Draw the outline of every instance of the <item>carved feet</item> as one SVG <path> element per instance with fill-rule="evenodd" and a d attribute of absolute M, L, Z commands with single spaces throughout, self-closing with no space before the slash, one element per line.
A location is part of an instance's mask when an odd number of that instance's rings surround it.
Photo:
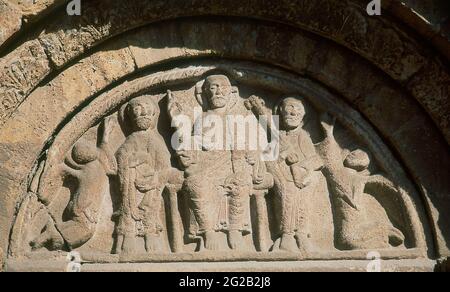
<path fill-rule="evenodd" d="M 277 250 L 288 252 L 298 253 L 300 252 L 304 253 L 312 251 L 315 249 L 309 237 L 302 233 L 298 232 L 294 234 L 283 234 L 275 243 L 272 249 Z"/>
<path fill-rule="evenodd" d="M 118 235 L 115 250 L 112 252 L 115 254 L 120 254 L 129 255 L 137 253 L 137 246 L 136 237 L 131 235 Z M 162 238 L 158 235 L 153 234 L 144 236 L 145 244 L 145 249 L 148 253 L 152 253 L 159 252 L 163 251 L 163 247 Z"/>
<path fill-rule="evenodd" d="M 136 252 L 136 240 L 134 236 L 124 235 L 118 235 L 117 238 L 116 246 L 114 252 L 114 254 L 132 254 Z"/>
<path fill-rule="evenodd" d="M 230 232 L 229 230 L 228 239 L 230 248 L 234 250 L 241 250 L 245 249 L 245 244 L 243 236 L 241 231 L 235 230 L 231 230 Z"/>
<path fill-rule="evenodd" d="M 299 248 L 298 247 L 297 242 L 294 235 L 288 234 L 283 234 L 281 238 L 280 245 L 280 250 L 284 251 L 293 252 L 299 252 Z"/>
<path fill-rule="evenodd" d="M 145 248 L 148 253 L 156 252 L 160 252 L 163 250 L 162 239 L 160 236 L 152 234 L 153 235 L 146 235 L 145 238 Z"/>
<path fill-rule="evenodd" d="M 215 251 L 219 250 L 220 248 L 220 238 L 218 233 L 214 231 L 206 231 L 204 235 L 205 247 L 206 250 Z"/>

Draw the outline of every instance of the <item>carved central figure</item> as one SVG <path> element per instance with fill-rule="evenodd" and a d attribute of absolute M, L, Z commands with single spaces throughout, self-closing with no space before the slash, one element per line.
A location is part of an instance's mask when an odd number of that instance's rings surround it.
<path fill-rule="evenodd" d="M 191 210 L 195 217 L 198 228 L 197 232 L 191 230 L 192 236 L 201 235 L 204 240 L 204 247 L 208 250 L 217 250 L 221 248 L 221 239 L 219 231 L 226 231 L 228 235 L 229 246 L 233 249 L 244 249 L 243 235 L 250 232 L 249 213 L 248 215 L 250 197 L 253 184 L 253 169 L 249 157 L 256 154 L 245 150 L 211 150 L 208 145 L 202 144 L 199 153 L 188 152 L 184 151 L 179 153 L 181 162 L 186 169 L 186 177 L 183 188 L 184 192 L 188 195 Z M 197 95 L 199 103 L 204 107 L 204 113 L 202 119 L 206 120 L 210 116 L 217 116 L 225 120 L 227 115 L 236 115 L 247 116 L 252 114 L 247 110 L 238 94 L 237 88 L 233 87 L 228 77 L 224 75 L 210 75 L 202 83 L 197 84 Z M 174 111 L 175 105 L 169 102 L 169 112 L 173 119 L 179 113 Z M 209 128 L 205 127 L 201 131 L 204 136 L 209 135 Z M 205 141 L 204 137 L 194 137 L 194 141 Z M 223 137 L 225 137 L 227 129 L 223 128 Z"/>

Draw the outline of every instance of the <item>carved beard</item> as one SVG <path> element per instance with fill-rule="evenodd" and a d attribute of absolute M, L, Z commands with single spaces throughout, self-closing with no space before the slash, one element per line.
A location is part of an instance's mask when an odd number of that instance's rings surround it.
<path fill-rule="evenodd" d="M 154 127 L 153 119 L 149 117 L 138 117 L 140 118 L 136 118 L 135 123 L 136 123 L 136 127 L 140 130 L 147 130 Z"/>
<path fill-rule="evenodd" d="M 215 95 L 210 98 L 210 104 L 213 109 L 218 109 L 226 107 L 230 98 L 222 95 Z"/>

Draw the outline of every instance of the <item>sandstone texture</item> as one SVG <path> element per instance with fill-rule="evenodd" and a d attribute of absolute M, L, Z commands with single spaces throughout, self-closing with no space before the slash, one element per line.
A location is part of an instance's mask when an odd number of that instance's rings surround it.
<path fill-rule="evenodd" d="M 81 16 L 67 16 L 64 1 L 26 1 L 0 0 L 0 269 L 6 271 L 66 271 L 76 266 L 87 271 L 368 271 L 375 260 L 381 260 L 381 270 L 391 272 L 445 270 L 450 254 L 450 114 L 449 107 L 450 67 L 447 1 L 383 1 L 382 16 L 368 16 L 364 0 L 294 0 L 272 1 L 265 0 L 127 1 L 100 0 L 82 1 Z"/>

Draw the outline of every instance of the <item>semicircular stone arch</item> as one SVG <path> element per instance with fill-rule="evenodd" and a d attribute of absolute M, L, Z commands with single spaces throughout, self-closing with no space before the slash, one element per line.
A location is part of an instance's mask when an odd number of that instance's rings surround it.
<path fill-rule="evenodd" d="M 50 29 L 37 40 L 27 41 L 3 58 L 4 64 L 10 64 L 15 54 L 21 53 L 24 61 L 34 62 L 36 70 L 22 75 L 23 79 L 13 78 L 23 86 L 17 101 L 4 114 L 0 131 L 1 150 L 4 158 L 1 165 L 2 205 L 2 246 L 9 256 L 11 269 L 23 267 L 25 257 L 33 257 L 23 246 L 29 247 L 33 232 L 25 230 L 28 223 L 43 224 L 47 216 L 36 216 L 33 207 L 53 205 L 41 196 L 44 188 L 49 196 L 63 187 L 66 193 L 61 197 L 80 193 L 70 180 L 56 178 L 52 169 L 64 162 L 79 138 L 95 143 L 98 123 L 135 97 L 149 94 L 163 99 L 160 111 L 165 115 L 164 92 L 173 87 L 173 92 L 191 93 L 196 82 L 204 78 L 209 69 L 224 68 L 237 87 L 242 87 L 242 99 L 249 98 L 253 91 L 271 105 L 271 100 L 292 94 L 306 97 L 318 114 L 329 111 L 336 118 L 341 136 L 336 138 L 340 142 L 353 140 L 341 149 L 343 157 L 361 147 L 372 157 L 371 175 L 385 175 L 394 186 L 395 203 L 376 196 L 380 184 L 386 188 L 390 184 L 370 181 L 365 188 L 378 202 L 376 209 L 387 217 L 390 223 L 403 234 L 406 251 L 387 250 L 381 254 L 386 258 L 439 258 L 448 254 L 448 221 L 445 214 L 450 187 L 446 179 L 450 164 L 444 116 L 430 108 L 419 95 L 436 85 L 444 89 L 449 77 L 444 64 L 432 56 L 430 48 L 425 48 L 396 28 L 387 30 L 393 42 L 411 41 L 399 53 L 395 44 L 378 58 L 362 51 L 365 47 L 347 49 L 352 45 L 349 38 L 341 39 L 323 25 L 307 31 L 289 25 L 241 17 L 237 11 L 228 17 L 191 17 L 154 23 L 144 26 L 115 21 L 129 33 L 118 34 L 122 29 L 88 31 L 93 38 Z M 338 259 L 346 257 L 345 244 L 336 239 L 339 228 L 333 220 L 339 221 L 339 208 L 334 205 L 332 187 L 328 186 L 330 227 L 311 235 L 318 238 L 326 252 L 315 251 L 304 257 L 304 253 L 289 256 L 267 255 L 266 261 L 301 259 Z M 252 242 L 256 250 L 277 245 L 277 220 L 272 218 L 269 202 L 269 227 L 265 238 L 258 232 L 258 213 L 252 217 Z M 86 245 L 80 247 L 85 257 L 101 257 L 105 254 L 92 254 L 96 243 L 106 251 L 106 246 L 114 245 L 114 220 L 99 229 L 108 240 L 95 235 L 88 239 Z M 167 237 L 165 253 L 174 251 L 174 244 L 178 244 L 171 233 L 170 201 L 167 197 L 163 203 L 164 233 Z M 153 90 L 149 90 L 148 79 L 165 71 L 172 81 L 156 80 L 161 83 Z M 5 76 L 16 77 L 24 64 L 14 64 Z M 364 248 L 353 247 L 352 258 L 365 259 Z M 320 123 L 317 119 L 318 126 L 309 132 L 320 145 Z M 448 94 L 443 90 L 437 90 L 438 98 L 445 104 Z M 242 260 L 256 258 L 251 253 L 236 253 Z M 81 23 L 87 28 L 93 28 L 88 23 L 93 12 L 84 17 Z M 333 100 L 325 106 L 311 96 Z M 145 80 L 141 89 L 129 89 L 141 79 Z M 346 108 L 340 114 L 332 108 L 340 105 Z M 216 261 L 230 261 L 218 252 Z M 428 76 L 431 66 L 438 79 Z M 111 256 L 110 261 L 131 259 Z M 168 262 L 185 258 L 167 257 Z M 122 97 L 116 102 L 110 93 Z M 65 212 L 68 201 L 59 206 Z M 61 214 L 69 223 L 71 216 Z M 50 220 L 57 221 L 51 210 Z M 111 17 L 105 9 L 104 19 Z M 355 16 L 354 21 L 367 21 Z M 42 249 L 50 249 L 47 241 Z M 191 252 L 192 242 L 185 250 Z M 201 253 L 196 260 L 203 261 Z M 156 260 L 150 255 L 148 262 Z M 185 219 L 181 213 L 182 226 Z"/>

